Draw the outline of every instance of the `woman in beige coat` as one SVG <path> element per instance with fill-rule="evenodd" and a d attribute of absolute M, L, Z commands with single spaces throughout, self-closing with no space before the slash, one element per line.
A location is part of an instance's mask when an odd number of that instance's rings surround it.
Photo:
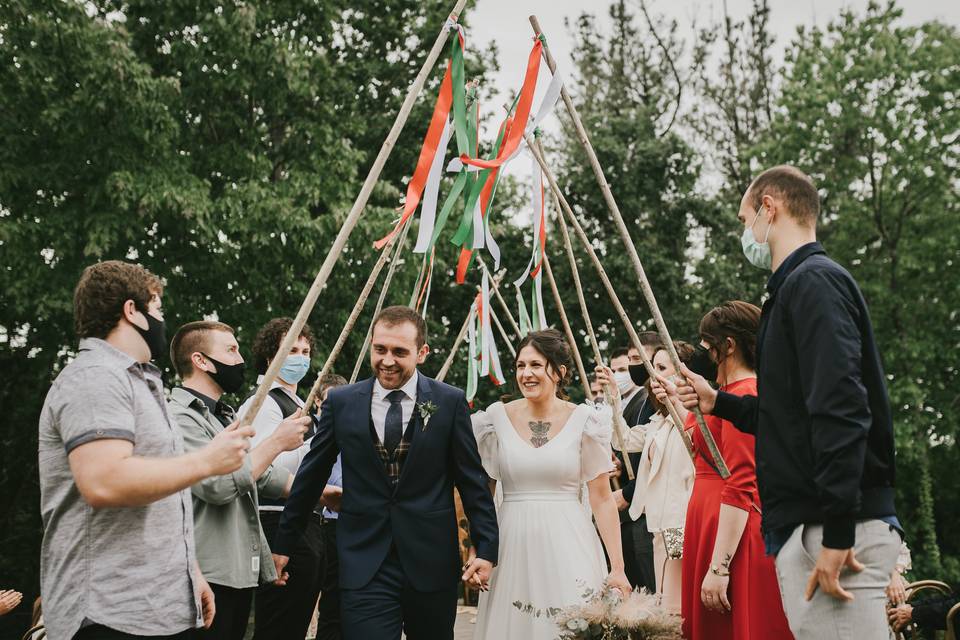
<path fill-rule="evenodd" d="M 643 452 L 636 473 L 636 489 L 629 510 L 630 517 L 635 520 L 645 513 L 648 529 L 654 536 L 653 546 L 657 588 L 663 609 L 680 614 L 681 592 L 683 529 L 688 503 L 695 477 L 694 467 L 678 427 L 673 422 L 666 407 L 658 401 L 648 379 L 647 387 L 650 400 L 657 410 L 648 423 L 631 428 L 625 435 L 624 445 L 628 453 Z M 659 348 L 651 359 L 655 369 L 665 379 L 676 373 L 666 350 Z M 674 344 L 682 362 L 688 362 L 695 352 L 691 345 L 679 341 Z M 619 448 L 618 438 L 613 438 L 613 447 Z"/>

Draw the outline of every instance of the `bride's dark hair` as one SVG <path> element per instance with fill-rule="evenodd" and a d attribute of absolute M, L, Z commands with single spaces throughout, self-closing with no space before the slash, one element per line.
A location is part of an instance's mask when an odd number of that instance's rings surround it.
<path fill-rule="evenodd" d="M 565 387 L 571 382 L 573 366 L 570 348 L 564 336 L 558 330 L 550 328 L 545 330 L 529 332 L 520 342 L 516 350 L 517 358 L 524 347 L 531 346 L 543 356 L 547 363 L 546 370 L 548 374 L 555 372 L 558 377 L 556 396 L 564 400 L 569 400 Z M 516 369 L 517 360 L 515 358 L 514 369 Z"/>

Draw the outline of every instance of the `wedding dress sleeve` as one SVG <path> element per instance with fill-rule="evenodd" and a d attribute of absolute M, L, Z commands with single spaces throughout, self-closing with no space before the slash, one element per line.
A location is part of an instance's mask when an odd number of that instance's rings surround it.
<path fill-rule="evenodd" d="M 491 415 L 485 411 L 478 411 L 471 416 L 473 430 L 477 443 L 483 467 L 490 479 L 499 481 L 499 441 Z"/>
<path fill-rule="evenodd" d="M 611 441 L 612 435 L 612 410 L 607 406 L 601 406 L 590 409 L 588 416 L 584 425 L 581 443 L 581 481 L 588 482 L 603 474 L 614 470 L 612 459 Z"/>

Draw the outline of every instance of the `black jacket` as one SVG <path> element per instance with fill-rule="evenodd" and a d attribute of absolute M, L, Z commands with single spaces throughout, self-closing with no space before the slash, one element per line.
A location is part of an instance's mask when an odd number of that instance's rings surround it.
<path fill-rule="evenodd" d="M 912 619 L 922 630 L 945 630 L 949 611 L 960 602 L 960 596 L 954 595 L 943 595 L 920 601 L 912 604 Z"/>
<path fill-rule="evenodd" d="M 622 409 L 622 413 L 625 424 L 628 429 L 638 425 L 646 424 L 655 412 L 654 404 L 648 400 L 646 388 L 641 388 Z M 618 480 L 623 491 L 623 497 L 628 503 L 632 502 L 637 482 L 629 479 L 623 460 L 623 453 L 615 449 L 614 453 L 621 464 L 621 469 Z M 628 454 L 635 473 L 638 469 L 642 458 L 642 452 Z M 629 509 L 620 512 L 621 522 L 629 521 Z"/>
<path fill-rule="evenodd" d="M 391 548 L 395 549 L 408 581 L 416 591 L 434 592 L 457 585 L 461 571 L 453 488 L 459 489 L 478 557 L 497 563 L 498 557 L 498 529 L 496 513 L 474 435 L 464 391 L 420 375 L 417 390 L 417 405 L 436 405 L 427 427 L 420 411 L 415 409 L 408 429 L 413 429 L 410 447 L 397 484 L 392 485 L 375 448 L 370 416 L 374 379 L 332 389 L 322 406 L 318 431 L 298 471 L 271 548 L 274 553 L 288 555 L 305 528 L 326 483 L 339 453 L 342 457 L 344 495 L 338 521 L 337 542 L 341 588 L 356 589 L 365 586 L 378 571 Z"/>
<path fill-rule="evenodd" d="M 823 546 L 842 550 L 854 546 L 856 520 L 894 516 L 894 443 L 891 412 L 882 366 L 865 301 L 852 275 L 828 257 L 818 242 L 799 247 L 777 270 L 768 282 L 769 299 L 764 303 L 757 342 L 758 396 L 739 397 L 719 392 L 714 414 L 732 422 L 738 429 L 756 435 L 756 457 L 764 530 L 768 532 L 803 523 L 823 523 Z"/>

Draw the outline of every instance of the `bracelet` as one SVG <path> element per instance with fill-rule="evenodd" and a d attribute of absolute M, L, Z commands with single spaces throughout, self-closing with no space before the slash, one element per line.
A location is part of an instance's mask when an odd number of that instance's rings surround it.
<path fill-rule="evenodd" d="M 729 569 L 722 568 L 715 565 L 710 565 L 710 572 L 719 577 L 729 577 L 730 573 Z"/>

